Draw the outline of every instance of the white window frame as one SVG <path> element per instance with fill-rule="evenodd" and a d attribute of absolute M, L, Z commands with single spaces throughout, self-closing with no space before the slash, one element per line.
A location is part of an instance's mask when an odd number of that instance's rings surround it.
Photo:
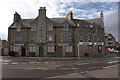
<path fill-rule="evenodd" d="M 53 41 L 53 38 L 51 34 L 49 34 L 48 39 L 49 41 Z"/>
<path fill-rule="evenodd" d="M 53 30 L 53 25 L 49 25 L 48 30 L 51 31 Z"/>

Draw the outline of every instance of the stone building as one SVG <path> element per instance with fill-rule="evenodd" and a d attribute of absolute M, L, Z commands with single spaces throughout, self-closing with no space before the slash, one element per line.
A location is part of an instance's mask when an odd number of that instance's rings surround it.
<path fill-rule="evenodd" d="M 100 17 L 100 18 L 91 19 L 87 20 L 75 19 L 74 20 L 72 11 L 71 11 L 67 14 L 65 18 L 48 18 L 46 15 L 46 8 L 44 7 L 40 7 L 38 15 L 35 19 L 22 19 L 20 15 L 16 12 L 15 11 L 14 17 L 14 21 L 8 29 L 8 35 L 9 47 L 9 51 L 14 51 L 14 55 L 15 54 L 19 56 L 30 56 L 49 57 L 58 57 L 77 56 L 86 56 L 87 52 L 91 56 L 104 54 L 104 43 L 105 39 L 104 28 L 103 14 L 101 10 Z"/>
<path fill-rule="evenodd" d="M 112 48 L 116 46 L 116 41 L 115 37 L 111 34 L 109 33 L 105 33 L 105 40 L 106 48 Z"/>
<path fill-rule="evenodd" d="M 8 41 L 4 40 L 2 40 L 2 50 L 1 48 L 2 52 L 2 56 L 8 56 L 9 55 L 9 51 L 8 50 L 9 46 Z"/>
<path fill-rule="evenodd" d="M 1 52 L 2 46 L 2 41 L 0 37 L 0 57 L 2 54 L 2 50 Z"/>

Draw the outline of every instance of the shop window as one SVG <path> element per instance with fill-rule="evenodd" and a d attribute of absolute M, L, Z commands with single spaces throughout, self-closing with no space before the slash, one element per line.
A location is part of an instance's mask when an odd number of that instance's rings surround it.
<path fill-rule="evenodd" d="M 72 52 L 72 46 L 66 46 L 66 50 L 64 51 L 68 52 Z"/>
<path fill-rule="evenodd" d="M 102 51 L 102 46 L 98 46 L 98 51 Z"/>
<path fill-rule="evenodd" d="M 48 52 L 54 52 L 54 46 L 48 46 Z"/>
<path fill-rule="evenodd" d="M 35 52 L 35 47 L 34 46 L 30 46 L 29 48 L 29 52 Z"/>
<path fill-rule="evenodd" d="M 13 51 L 16 52 L 20 51 L 19 50 L 19 47 L 15 47 L 17 46 L 13 47 Z"/>

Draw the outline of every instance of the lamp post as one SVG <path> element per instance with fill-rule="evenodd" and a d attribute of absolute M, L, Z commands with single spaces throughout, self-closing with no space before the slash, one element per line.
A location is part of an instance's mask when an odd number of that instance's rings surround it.
<path fill-rule="evenodd" d="M 80 56 L 79 53 L 79 43 L 78 45 L 78 60 Z"/>

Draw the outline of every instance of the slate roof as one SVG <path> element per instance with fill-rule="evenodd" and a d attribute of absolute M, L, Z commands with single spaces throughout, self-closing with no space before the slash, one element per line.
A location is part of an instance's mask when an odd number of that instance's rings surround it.
<path fill-rule="evenodd" d="M 96 18 L 94 19 L 93 19 L 84 20 L 88 22 L 88 23 L 92 23 L 90 24 L 94 23 L 98 26 L 96 27 L 101 27 L 102 25 L 101 18 Z"/>
<path fill-rule="evenodd" d="M 74 23 L 66 18 L 49 18 L 49 19 L 53 24 L 53 25 L 57 27 L 65 25 L 64 24 L 64 23 L 68 23 L 70 27 L 71 26 L 74 26 Z"/>
<path fill-rule="evenodd" d="M 53 25 L 53 26 L 57 27 L 61 27 L 62 26 L 66 23 L 70 25 L 68 26 L 73 26 L 73 27 L 78 25 L 76 24 L 80 23 L 81 26 L 86 27 L 91 27 L 89 26 L 93 23 L 96 23 L 94 24 L 98 27 L 101 27 L 102 26 L 101 22 L 101 18 L 90 19 L 86 20 L 77 19 L 73 19 L 73 21 L 70 20 L 66 18 L 48 18 L 48 20 L 50 20 Z M 12 28 L 16 28 L 17 25 L 16 24 L 20 25 L 18 24 L 20 24 L 22 28 L 29 28 L 30 27 L 30 23 L 34 20 L 36 19 L 22 19 L 16 23 L 14 23 L 9 27 Z"/>
<path fill-rule="evenodd" d="M 22 28 L 30 27 L 30 23 L 35 19 L 22 19 L 16 23 L 14 23 L 9 27 L 12 28 L 16 28 L 17 23 L 19 25 L 20 24 Z"/>

